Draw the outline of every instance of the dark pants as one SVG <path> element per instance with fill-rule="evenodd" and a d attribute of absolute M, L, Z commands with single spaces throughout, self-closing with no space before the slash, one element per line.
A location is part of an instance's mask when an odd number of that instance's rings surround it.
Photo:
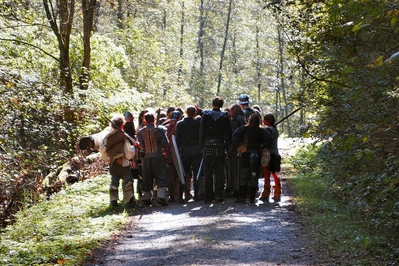
<path fill-rule="evenodd" d="M 176 198 L 178 196 L 179 184 L 179 178 L 177 173 L 175 164 L 173 163 L 169 163 L 171 164 L 167 164 L 167 180 L 168 184 L 169 196 L 172 197 Z"/>
<path fill-rule="evenodd" d="M 196 179 L 199 169 L 202 157 L 201 151 L 199 145 L 193 145 L 191 146 L 183 147 L 180 154 L 182 161 L 184 170 L 186 175 L 185 180 L 186 184 L 191 183 L 190 176 L 192 176 L 194 180 L 194 196 L 198 198 L 199 194 L 200 180 Z M 180 199 L 182 195 L 185 187 L 186 186 L 180 183 L 180 188 L 179 195 Z M 192 173 L 191 175 L 189 174 Z"/>
<path fill-rule="evenodd" d="M 205 201 L 210 201 L 217 197 L 222 197 L 224 186 L 224 169 L 225 157 L 207 156 L 209 157 L 205 157 L 204 162 L 205 189 Z"/>
<path fill-rule="evenodd" d="M 142 187 L 143 191 L 149 191 L 153 189 L 154 183 L 154 178 L 155 180 L 155 184 L 159 187 L 167 187 L 167 179 L 166 166 L 166 162 L 164 157 L 160 157 L 162 158 L 144 158 L 143 161 L 143 182 Z"/>

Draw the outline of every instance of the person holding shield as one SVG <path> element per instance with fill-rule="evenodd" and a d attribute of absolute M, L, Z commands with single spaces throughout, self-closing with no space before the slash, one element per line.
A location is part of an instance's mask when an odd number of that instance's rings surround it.
<path fill-rule="evenodd" d="M 194 188 L 194 201 L 199 201 L 203 199 L 203 195 L 200 195 L 200 191 L 199 191 L 201 179 L 197 179 L 198 173 L 200 166 L 202 156 L 199 141 L 199 137 L 200 117 L 195 118 L 196 112 L 196 108 L 193 106 L 187 106 L 186 111 L 187 117 L 177 123 L 176 130 L 176 139 L 180 152 L 180 156 L 183 164 L 184 172 L 186 173 L 185 182 L 187 184 L 191 184 L 190 176 L 194 177 L 193 178 Z M 183 195 L 183 191 L 185 191 L 185 186 L 180 181 L 179 198 L 179 202 L 184 203 Z M 187 193 L 185 198 L 187 201 Z"/>

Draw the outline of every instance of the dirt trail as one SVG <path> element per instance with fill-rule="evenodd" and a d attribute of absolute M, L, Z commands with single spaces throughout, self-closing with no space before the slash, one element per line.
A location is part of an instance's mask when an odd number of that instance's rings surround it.
<path fill-rule="evenodd" d="M 155 265 L 252 265 L 256 266 L 279 265 L 321 265 L 319 261 L 308 246 L 308 240 L 303 230 L 287 185 L 287 180 L 282 179 L 283 193 L 281 202 L 254 205 L 249 203 L 244 204 L 234 203 L 234 198 L 226 198 L 224 203 L 207 204 L 203 202 L 190 202 L 184 205 L 177 203 L 170 203 L 168 207 L 155 206 L 139 211 L 130 220 L 122 234 L 106 242 L 96 253 L 92 261 L 85 264 L 86 266 L 101 265 L 115 266 L 120 265 L 150 266 Z M 263 186 L 261 181 L 259 187 Z"/>

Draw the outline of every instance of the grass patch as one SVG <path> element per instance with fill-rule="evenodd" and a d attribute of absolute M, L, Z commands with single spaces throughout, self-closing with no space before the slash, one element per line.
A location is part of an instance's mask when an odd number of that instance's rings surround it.
<path fill-rule="evenodd" d="M 332 187 L 331 183 L 325 170 L 317 164 L 317 149 L 312 149 L 302 150 L 293 157 L 288 160 L 290 164 L 290 182 L 293 188 L 295 196 L 295 200 L 301 211 L 302 216 L 309 235 L 312 241 L 312 248 L 320 253 L 325 261 L 335 265 L 394 265 L 395 262 L 389 256 L 382 245 L 383 241 L 376 232 L 372 232 L 368 230 L 367 221 L 363 220 L 355 211 L 349 209 L 339 197 L 336 188 Z"/>
<path fill-rule="evenodd" d="M 56 194 L 49 200 L 44 200 L 37 205 L 18 212 L 15 223 L 2 230 L 0 248 L 0 265 L 81 265 L 87 256 L 91 256 L 92 250 L 98 246 L 100 241 L 109 238 L 118 231 L 121 226 L 126 222 L 129 214 L 123 207 L 113 208 L 109 207 L 109 196 L 108 192 L 110 179 L 109 175 L 102 175 L 95 178 L 77 183 Z"/>

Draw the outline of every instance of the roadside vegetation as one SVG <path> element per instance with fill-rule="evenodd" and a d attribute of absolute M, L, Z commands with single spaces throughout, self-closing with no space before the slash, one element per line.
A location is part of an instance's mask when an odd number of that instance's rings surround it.
<path fill-rule="evenodd" d="M 382 211 L 378 212 L 381 216 L 370 219 L 370 214 L 365 213 L 363 209 L 358 206 L 361 204 L 352 204 L 349 200 L 335 183 L 334 178 L 329 175 L 328 163 L 319 158 L 323 147 L 319 145 L 309 145 L 298 151 L 296 155 L 288 160 L 287 168 L 291 167 L 289 171 L 290 180 L 294 193 L 295 201 L 300 209 L 300 213 L 312 244 L 312 248 L 320 254 L 333 265 L 397 265 L 399 261 L 399 248 L 397 240 L 398 230 L 397 220 L 393 222 L 390 218 L 398 214 L 393 213 L 388 217 L 381 215 Z"/>
<path fill-rule="evenodd" d="M 110 208 L 108 191 L 109 185 L 109 175 L 100 175 L 97 177 L 74 184 L 53 195 L 49 200 L 44 199 L 34 206 L 19 211 L 16 216 L 16 222 L 1 231 L 0 256 L 0 265 L 81 265 L 85 259 L 89 259 L 94 249 L 98 246 L 100 242 L 113 237 L 117 234 L 127 220 L 128 216 L 134 213 L 134 209 L 126 209 L 122 206 L 115 208 Z"/>

